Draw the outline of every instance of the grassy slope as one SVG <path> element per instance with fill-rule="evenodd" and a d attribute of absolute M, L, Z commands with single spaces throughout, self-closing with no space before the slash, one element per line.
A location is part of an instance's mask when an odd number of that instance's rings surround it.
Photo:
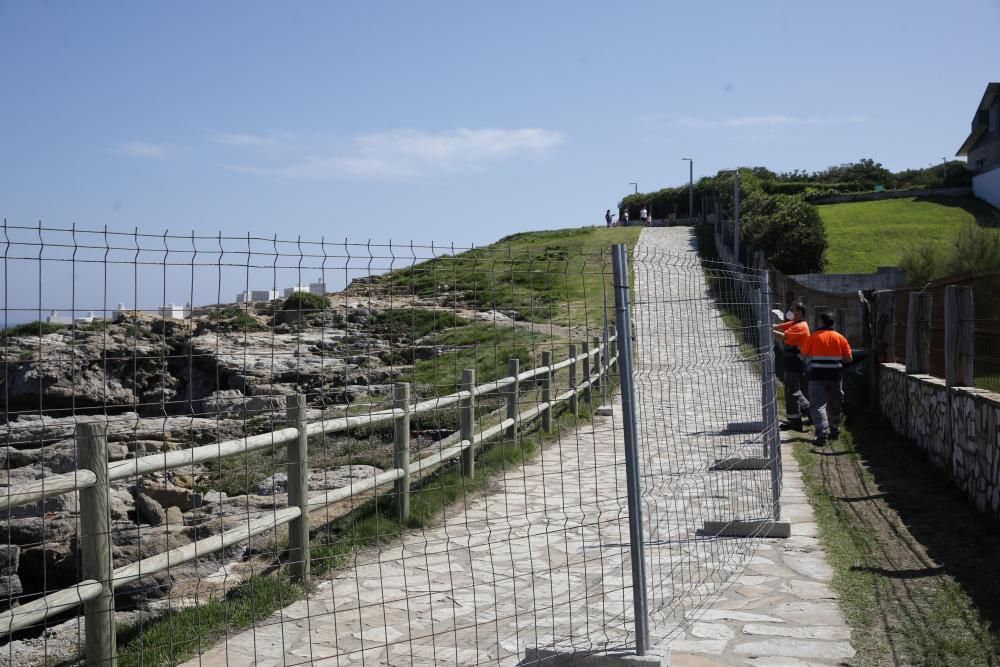
<path fill-rule="evenodd" d="M 917 242 L 932 241 L 943 245 L 949 243 L 963 224 L 976 222 L 984 226 L 1000 226 L 1000 212 L 977 199 L 955 198 L 917 199 L 909 198 L 866 202 L 858 202 L 824 205 L 818 207 L 829 240 L 826 273 L 861 273 L 872 272 L 879 266 L 896 266 L 907 247 Z"/>
<path fill-rule="evenodd" d="M 571 325 L 583 323 L 586 309 L 599 311 L 605 293 L 612 300 L 610 246 L 616 243 L 634 244 L 642 228 L 636 227 L 607 229 L 594 227 L 522 233 L 510 236 L 492 245 L 451 256 L 440 258 L 390 273 L 379 281 L 379 286 L 402 297 L 412 295 L 422 298 L 436 298 L 456 307 L 464 305 L 482 309 L 515 310 L 521 320 Z"/>

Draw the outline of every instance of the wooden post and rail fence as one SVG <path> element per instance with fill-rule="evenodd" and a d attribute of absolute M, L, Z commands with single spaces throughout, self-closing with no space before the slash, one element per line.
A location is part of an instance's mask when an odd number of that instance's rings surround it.
<path fill-rule="evenodd" d="M 69 473 L 54 475 L 29 483 L 10 486 L 0 500 L 0 511 L 67 493 L 80 492 L 80 534 L 83 582 L 0 613 L 0 636 L 6 636 L 53 616 L 84 606 L 87 664 L 115 665 L 117 659 L 114 589 L 152 574 L 226 548 L 288 523 L 288 573 L 294 581 L 308 586 L 310 579 L 309 513 L 391 483 L 394 489 L 396 517 L 402 522 L 408 518 L 411 477 L 459 457 L 463 477 L 474 477 L 477 446 L 500 436 L 516 443 L 521 425 L 540 418 L 542 433 L 552 433 L 554 407 L 566 403 L 573 415 L 578 415 L 580 393 L 588 403 L 596 392 L 607 401 L 612 366 L 619 354 L 608 347 L 617 339 L 605 329 L 603 339 L 595 337 L 593 347 L 583 340 L 580 355 L 571 344 L 568 358 L 553 364 L 551 351 L 542 352 L 542 365 L 521 373 L 519 359 L 509 359 L 507 377 L 476 386 L 475 369 L 463 370 L 460 392 L 411 404 L 409 383 L 395 383 L 392 408 L 371 413 L 306 423 L 306 396 L 299 394 L 286 397 L 286 428 L 262 434 L 160 454 L 108 463 L 106 422 L 77 423 L 76 434 L 80 455 L 80 468 Z M 113 482 L 244 454 L 278 445 L 287 446 L 288 505 L 222 533 L 113 569 L 109 489 Z M 309 495 L 308 438 L 388 421 L 393 421 L 394 468 L 350 486 Z M 459 441 L 445 447 L 446 439 L 438 442 L 440 450 L 414 461 L 410 461 L 409 424 L 412 415 L 441 409 L 456 405 L 460 415 Z M 499 423 L 476 431 L 476 397 L 499 392 L 506 400 Z M 540 400 L 528 410 L 519 410 L 520 385 L 528 380 L 540 386 Z M 567 368 L 569 389 L 554 396 L 554 374 Z M 582 381 L 578 382 L 577 367 L 582 363 Z"/>

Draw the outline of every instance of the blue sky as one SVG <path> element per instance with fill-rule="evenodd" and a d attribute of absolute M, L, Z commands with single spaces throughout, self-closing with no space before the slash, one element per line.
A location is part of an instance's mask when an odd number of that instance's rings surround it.
<path fill-rule="evenodd" d="M 947 3 L 883 2 L 616 2 L 122 3 L 0 2 L 0 80 L 4 101 L 0 121 L 0 214 L 11 223 L 163 231 L 392 240 L 486 243 L 517 230 L 597 224 L 637 180 L 643 191 L 687 181 L 686 155 L 694 156 L 696 176 L 739 164 L 811 169 L 870 156 L 892 168 L 919 167 L 953 154 L 966 135 L 973 111 L 988 81 L 1000 79 L 1000 1 L 988 0 Z"/>

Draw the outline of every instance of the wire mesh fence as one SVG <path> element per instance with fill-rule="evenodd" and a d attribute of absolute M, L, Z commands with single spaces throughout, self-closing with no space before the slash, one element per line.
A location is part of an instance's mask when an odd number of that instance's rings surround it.
<path fill-rule="evenodd" d="M 561 244 L 557 235 L 473 248 L 119 232 L 4 225 L 4 461 L 2 595 L 0 664 L 57 664 L 85 659 L 91 664 L 467 664 L 546 661 L 557 652 L 587 652 L 636 647 L 625 474 L 619 413 L 594 419 L 592 409 L 612 402 L 618 357 L 608 237 Z M 733 315 L 753 342 L 754 296 L 724 270 L 660 258 L 634 265 L 640 404 L 652 412 L 662 397 L 671 414 L 643 415 L 643 475 L 654 617 L 707 598 L 752 548 L 752 542 L 693 532 L 702 518 L 766 515 L 765 486 L 744 487 L 704 467 L 722 449 L 752 449 L 762 436 L 712 436 L 706 426 L 724 417 L 696 401 L 702 386 L 729 418 L 761 411 L 761 383 L 752 370 L 760 359 L 727 325 Z M 733 377 L 712 391 L 702 366 Z M 656 341 L 666 344 L 675 366 L 663 365 Z M 663 390 L 685 387 L 680 404 Z M 609 230 L 632 242 L 631 230 Z"/>
<path fill-rule="evenodd" d="M 766 292 L 766 272 L 698 259 L 665 236 L 660 245 L 652 234 L 635 255 L 636 381 L 643 462 L 642 497 L 647 530 L 649 611 L 662 634 L 678 633 L 752 556 L 759 539 L 768 534 L 779 515 L 780 465 L 770 334 L 770 300 Z"/>

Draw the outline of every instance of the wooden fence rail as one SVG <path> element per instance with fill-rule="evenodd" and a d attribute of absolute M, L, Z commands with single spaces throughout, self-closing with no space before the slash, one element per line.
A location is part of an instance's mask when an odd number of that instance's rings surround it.
<path fill-rule="evenodd" d="M 568 401 L 574 409 L 580 393 L 588 401 L 595 389 L 605 391 L 609 385 L 609 371 L 619 356 L 609 348 L 616 336 L 605 334 L 605 341 L 583 342 L 581 355 L 573 345 L 570 358 L 552 364 L 550 352 L 543 355 L 544 365 L 519 373 L 518 359 L 510 359 L 507 377 L 475 386 L 475 371 L 464 371 L 462 389 L 450 395 L 409 404 L 409 384 L 397 383 L 393 408 L 362 415 L 305 423 L 305 396 L 288 396 L 287 414 L 289 427 L 262 434 L 172 452 L 107 463 L 104 424 L 77 424 L 77 438 L 86 441 L 87 468 L 12 487 L 0 499 L 1 510 L 76 491 L 82 491 L 80 533 L 84 540 L 85 581 L 0 613 L 0 638 L 83 604 L 87 612 L 86 646 L 88 661 L 96 656 L 104 665 L 116 663 L 113 590 L 140 578 L 232 546 L 284 524 L 293 523 L 289 535 L 290 574 L 298 582 L 309 583 L 308 513 L 346 500 L 386 484 L 393 484 L 397 494 L 397 511 L 402 519 L 407 514 L 410 477 L 460 457 L 464 476 L 474 474 L 475 446 L 503 435 L 514 441 L 521 426 L 541 417 L 544 431 L 550 432 L 554 407 Z M 110 570 L 111 534 L 106 518 L 109 514 L 108 486 L 110 482 L 243 454 L 278 445 L 288 445 L 289 481 L 295 476 L 297 484 L 290 484 L 289 506 L 251 520 L 238 527 Z M 307 437 L 390 421 L 394 421 L 394 469 L 341 488 L 310 495 L 305 483 L 308 475 Z M 457 443 L 444 447 L 450 437 L 439 441 L 440 450 L 411 462 L 408 453 L 408 428 L 410 416 L 457 405 L 463 417 Z M 492 415 L 507 415 L 493 426 L 475 431 L 475 397 L 502 391 L 506 406 Z M 531 408 L 521 411 L 518 406 L 519 384 L 541 377 L 542 399 Z M 553 398 L 552 389 L 554 372 L 570 368 L 570 389 Z M 583 380 L 577 381 L 576 366 L 583 362 Z"/>

